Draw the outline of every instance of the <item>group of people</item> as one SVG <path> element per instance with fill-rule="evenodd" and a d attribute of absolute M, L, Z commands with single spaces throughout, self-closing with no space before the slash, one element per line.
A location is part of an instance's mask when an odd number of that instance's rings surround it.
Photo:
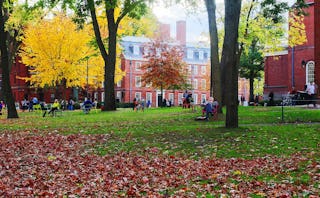
<path fill-rule="evenodd" d="M 141 99 L 134 98 L 133 103 L 133 110 L 136 111 L 140 111 L 138 110 L 144 111 L 145 107 L 146 106 L 145 101 L 144 99 L 140 100 Z M 151 105 L 150 101 L 147 102 L 147 107 L 149 108 Z"/>
<path fill-rule="evenodd" d="M 194 106 L 194 101 L 192 95 L 192 93 L 188 93 L 188 91 L 185 91 L 184 95 L 183 93 L 182 103 L 183 101 L 182 107 L 185 108 L 192 108 L 193 110 Z"/>
<path fill-rule="evenodd" d="M 218 111 L 219 105 L 218 101 L 215 98 L 211 97 L 210 97 L 204 106 L 204 108 L 202 110 L 202 115 L 203 117 L 205 113 L 205 119 L 208 120 L 209 120 L 210 116 L 214 116 Z"/>
<path fill-rule="evenodd" d="M 196 120 L 205 120 L 207 121 L 211 118 L 209 117 L 213 117 L 217 116 L 219 107 L 219 103 L 218 102 L 215 98 L 211 97 L 209 97 L 208 100 L 201 105 L 202 107 L 202 116 L 197 117 Z"/>
<path fill-rule="evenodd" d="M 24 111 L 28 110 L 29 112 L 33 111 L 37 108 L 38 108 L 37 106 L 41 106 L 40 107 L 38 107 L 42 110 L 46 109 L 47 104 L 43 101 L 39 101 L 37 97 L 33 97 L 29 102 L 25 97 L 21 102 L 21 110 Z M 60 108 L 63 110 L 74 110 L 75 101 L 71 98 L 67 101 L 68 100 L 62 100 L 59 102 L 58 100 L 59 105 L 59 109 Z M 56 100 L 56 98 L 54 101 L 55 104 Z"/>

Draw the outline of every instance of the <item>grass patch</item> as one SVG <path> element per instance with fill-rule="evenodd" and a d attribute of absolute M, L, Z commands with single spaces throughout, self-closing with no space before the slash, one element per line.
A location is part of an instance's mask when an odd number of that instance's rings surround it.
<path fill-rule="evenodd" d="M 24 131 L 32 134 L 51 133 L 74 134 L 108 134 L 108 139 L 106 143 L 95 147 L 96 153 L 100 155 L 113 154 L 120 152 L 135 152 L 142 153 L 155 150 L 159 153 L 167 155 L 187 156 L 191 158 L 198 158 L 214 156 L 222 158 L 250 158 L 268 155 L 288 155 L 298 152 L 311 152 L 319 150 L 320 134 L 320 110 L 297 107 L 285 107 L 285 116 L 287 123 L 281 123 L 282 107 L 239 107 L 239 121 L 240 127 L 236 129 L 224 129 L 224 116 L 220 115 L 218 121 L 194 121 L 195 117 L 201 115 L 200 110 L 193 112 L 189 109 L 173 108 L 167 108 L 149 109 L 144 112 L 134 112 L 130 109 L 123 109 L 112 112 L 92 112 L 86 116 L 82 111 L 65 111 L 61 117 L 41 117 L 41 113 L 29 112 L 19 113 L 20 118 L 11 120 L 1 119 L 1 131 L 9 132 Z"/>

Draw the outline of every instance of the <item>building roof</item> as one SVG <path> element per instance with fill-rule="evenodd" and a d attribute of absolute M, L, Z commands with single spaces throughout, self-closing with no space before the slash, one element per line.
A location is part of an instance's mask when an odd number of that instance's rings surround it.
<path fill-rule="evenodd" d="M 142 55 L 143 51 L 143 44 L 147 43 L 152 41 L 152 39 L 144 37 L 128 36 L 126 36 L 121 39 L 121 45 L 123 49 L 123 55 L 125 59 L 138 60 L 143 61 L 141 60 L 145 60 Z M 192 64 L 205 64 L 208 62 L 210 55 L 210 48 L 208 43 L 202 42 L 198 42 L 200 43 L 187 43 L 185 47 L 185 57 L 184 59 L 187 63 Z M 170 42 L 170 44 L 174 45 L 178 45 L 180 44 L 174 42 Z"/>

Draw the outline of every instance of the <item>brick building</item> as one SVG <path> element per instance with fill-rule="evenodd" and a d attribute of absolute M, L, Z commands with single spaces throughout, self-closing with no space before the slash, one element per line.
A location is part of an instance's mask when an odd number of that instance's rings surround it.
<path fill-rule="evenodd" d="M 267 97 L 270 92 L 274 92 L 274 96 L 279 99 L 290 91 L 294 86 L 296 90 L 304 90 L 304 86 L 313 80 L 318 85 L 320 85 L 320 69 L 319 65 L 320 57 L 320 37 L 320 3 L 312 0 L 308 0 L 309 8 L 305 9 L 309 14 L 304 19 L 304 23 L 306 28 L 307 42 L 302 45 L 287 48 L 283 51 L 274 53 L 265 57 L 265 75 L 264 96 Z"/>
<path fill-rule="evenodd" d="M 117 85 L 115 89 L 117 99 L 122 102 L 132 102 L 134 98 L 147 100 L 150 100 L 152 106 L 159 106 L 161 93 L 157 90 L 151 87 L 142 87 L 141 78 L 143 72 L 140 68 L 143 63 L 148 60 L 143 58 L 143 45 L 151 41 L 149 38 L 127 36 L 122 39 L 121 45 L 123 48 L 123 52 L 121 64 L 121 69 L 127 74 Z M 176 38 L 172 42 L 183 47 L 185 53 L 184 60 L 188 66 L 189 75 L 187 81 L 192 85 L 193 89 L 188 91 L 192 92 L 195 104 L 199 104 L 204 100 L 209 97 L 209 85 L 206 79 L 206 75 L 210 73 L 209 64 L 210 49 L 208 45 L 203 43 L 191 44 L 186 42 L 186 21 L 178 21 L 176 26 L 177 28 L 177 33 Z M 183 94 L 186 90 L 164 90 L 163 98 L 172 102 L 173 105 L 178 105 L 182 103 Z M 160 24 L 160 38 L 164 40 L 170 40 L 170 26 L 166 24 Z"/>

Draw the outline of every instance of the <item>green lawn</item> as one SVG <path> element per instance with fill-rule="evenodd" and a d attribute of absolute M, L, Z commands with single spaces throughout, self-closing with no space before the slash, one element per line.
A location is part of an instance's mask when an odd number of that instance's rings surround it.
<path fill-rule="evenodd" d="M 121 151 L 130 152 L 142 152 L 146 149 L 153 148 L 159 149 L 163 154 L 187 156 L 193 158 L 213 156 L 227 158 L 234 157 L 249 158 L 271 154 L 280 155 L 288 155 L 298 152 L 309 152 L 319 150 L 320 134 L 320 110 L 302 107 L 284 107 L 284 119 L 285 123 L 282 122 L 282 111 L 281 107 L 239 107 L 239 123 L 240 127 L 236 129 L 228 129 L 224 128 L 224 115 L 220 115 L 218 121 L 195 121 L 194 118 L 200 115 L 200 108 L 195 113 L 188 109 L 175 108 L 167 108 L 149 109 L 144 112 L 134 112 L 130 109 L 121 109 L 114 112 L 106 112 L 94 111 L 87 115 L 84 114 L 80 111 L 65 111 L 61 117 L 48 117 L 42 118 L 41 113 L 34 113 L 25 112 L 19 114 L 20 119 L 6 120 L 2 118 L 2 123 L 0 127 L 3 131 L 13 132 L 22 130 L 32 134 L 44 133 L 81 134 L 108 134 L 108 142 L 104 145 L 96 145 L 96 152 L 101 155 L 117 153 Z"/>

